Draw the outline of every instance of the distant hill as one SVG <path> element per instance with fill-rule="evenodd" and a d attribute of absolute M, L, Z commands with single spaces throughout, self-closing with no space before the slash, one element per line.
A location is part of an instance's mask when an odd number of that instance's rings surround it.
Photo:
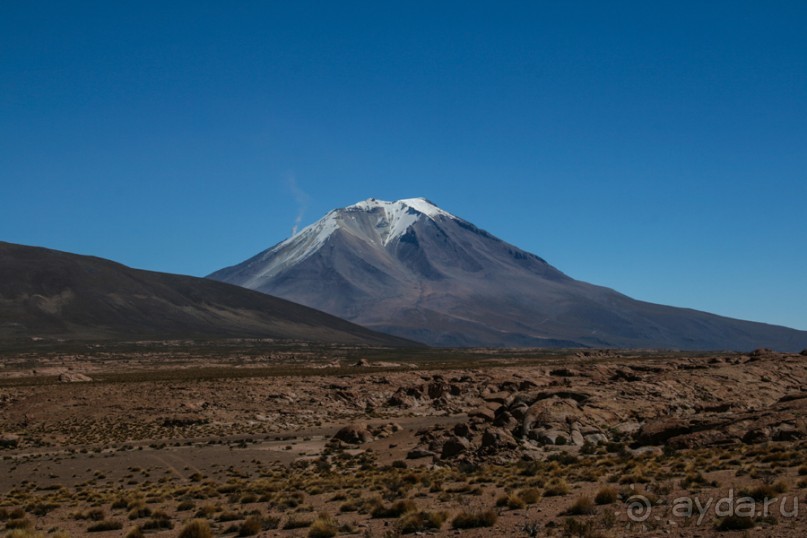
<path fill-rule="evenodd" d="M 807 347 L 807 332 L 783 327 L 728 318 L 698 311 L 642 302 L 607 288 L 572 279 L 539 257 L 510 244 L 449 213 L 421 197 L 390 202 L 371 199 L 333 211 L 299 233 L 241 263 L 213 273 L 210 278 L 247 287 L 317 308 L 370 328 L 435 345 L 452 346 L 658 348 L 692 350 L 746 350 L 763 347 L 795 352 Z"/>
<path fill-rule="evenodd" d="M 40 248 L 0 242 L 0 339 L 38 337 L 76 339 L 208 339 L 250 337 L 288 339 L 316 342 L 394 346 L 420 345 L 415 343 L 372 331 L 314 309 L 239 287 L 206 279 L 133 269 L 108 260 Z"/>

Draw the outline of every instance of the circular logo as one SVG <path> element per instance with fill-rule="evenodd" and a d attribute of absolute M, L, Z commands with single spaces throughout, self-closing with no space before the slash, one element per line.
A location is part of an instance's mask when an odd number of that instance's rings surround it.
<path fill-rule="evenodd" d="M 642 495 L 634 495 L 627 499 L 627 514 L 629 519 L 633 522 L 644 522 L 650 517 L 652 510 L 652 505 L 648 498 Z"/>

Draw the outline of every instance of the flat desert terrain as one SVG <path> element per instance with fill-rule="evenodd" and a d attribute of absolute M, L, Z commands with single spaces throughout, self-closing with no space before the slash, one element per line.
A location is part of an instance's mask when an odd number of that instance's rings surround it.
<path fill-rule="evenodd" d="M 214 343 L 167 342 L 17 346 L 0 349 L 0 536 L 185 536 L 387 536 L 412 535 L 617 537 L 622 536 L 806 536 L 807 528 L 807 355 L 769 352 L 689 354 L 603 350 L 597 351 L 392 349 L 235 341 Z"/>

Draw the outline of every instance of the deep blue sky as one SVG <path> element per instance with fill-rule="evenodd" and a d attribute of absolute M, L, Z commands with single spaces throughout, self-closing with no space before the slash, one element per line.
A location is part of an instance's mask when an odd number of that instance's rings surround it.
<path fill-rule="evenodd" d="M 386 199 L 420 196 L 547 260 L 573 277 L 612 287 L 637 298 L 807 329 L 807 2 L 415 2 L 48 2 L 5 0 L 0 5 L 0 239 L 108 257 L 141 268 L 201 275 L 237 262 L 287 237 L 300 210 L 307 225 L 329 210 L 370 197 Z"/>

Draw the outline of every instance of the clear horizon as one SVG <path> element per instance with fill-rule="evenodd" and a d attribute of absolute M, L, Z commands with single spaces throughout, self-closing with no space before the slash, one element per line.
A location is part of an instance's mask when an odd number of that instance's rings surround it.
<path fill-rule="evenodd" d="M 783 1 L 771 7 L 745 2 L 651 4 L 442 2 L 381 5 L 374 3 L 249 3 L 230 8 L 211 2 L 121 5 L 6 2 L 0 8 L 0 197 L 7 203 L 0 217 L 0 240 L 105 257 L 138 268 L 203 276 L 257 254 L 332 210 L 372 197 L 387 200 L 422 197 L 546 261 L 574 278 L 611 288 L 637 299 L 807 330 L 807 220 L 803 216 L 807 190 L 807 3 Z"/>

